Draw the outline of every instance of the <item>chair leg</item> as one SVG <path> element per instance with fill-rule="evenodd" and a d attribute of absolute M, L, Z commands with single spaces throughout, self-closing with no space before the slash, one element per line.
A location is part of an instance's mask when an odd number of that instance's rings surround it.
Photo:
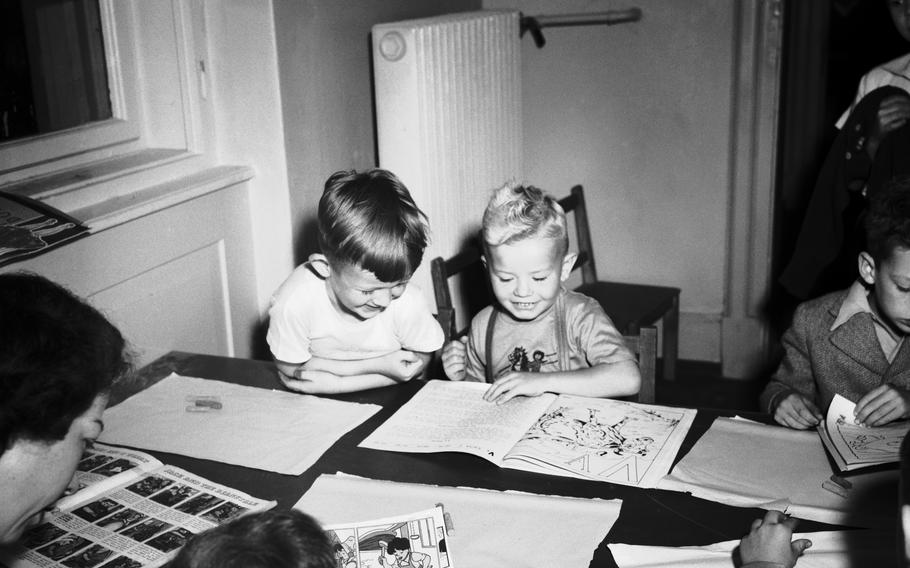
<path fill-rule="evenodd" d="M 663 331 L 662 335 L 663 343 L 662 349 L 663 367 L 662 373 L 664 380 L 671 381 L 675 380 L 676 374 L 676 366 L 678 354 L 679 324 L 679 298 L 677 295 L 673 301 L 673 305 L 663 318 Z"/>

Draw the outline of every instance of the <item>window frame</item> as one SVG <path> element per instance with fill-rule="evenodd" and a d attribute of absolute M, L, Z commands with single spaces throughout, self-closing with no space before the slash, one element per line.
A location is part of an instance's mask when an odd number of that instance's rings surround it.
<path fill-rule="evenodd" d="M 72 128 L 11 141 L 0 144 L 0 180 L 30 172 L 37 169 L 53 168 L 55 164 L 81 154 L 88 154 L 104 148 L 113 153 L 116 146 L 137 141 L 141 136 L 141 129 L 134 109 L 138 108 L 135 53 L 128 41 L 129 33 L 118 33 L 118 23 L 130 18 L 131 6 L 129 2 L 121 3 L 110 0 L 99 0 L 99 6 L 111 104 L 112 118 L 87 124 Z"/>
<path fill-rule="evenodd" d="M 212 110 L 207 95 L 205 16 L 204 4 L 191 0 L 98 0 L 110 94 L 112 118 L 64 130 L 0 144 L 0 189 L 43 200 L 70 213 L 116 197 L 140 192 L 157 183 L 211 164 L 213 160 L 205 154 L 206 148 L 213 147 Z M 119 164 L 125 164 L 123 171 L 115 171 Z"/>

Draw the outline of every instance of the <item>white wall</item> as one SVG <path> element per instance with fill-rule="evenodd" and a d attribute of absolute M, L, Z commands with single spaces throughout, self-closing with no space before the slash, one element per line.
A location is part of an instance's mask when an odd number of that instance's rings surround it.
<path fill-rule="evenodd" d="M 480 0 L 384 0 L 380 2 L 369 0 L 339 2 L 335 0 L 275 0 L 274 9 L 281 82 L 281 93 L 291 192 L 290 199 L 296 258 L 298 262 L 305 260 L 305 254 L 316 250 L 314 222 L 316 209 L 325 179 L 336 170 L 371 168 L 378 164 L 375 145 L 370 38 L 370 31 L 374 24 L 454 12 L 480 9 Z"/>
<path fill-rule="evenodd" d="M 598 274 L 601 279 L 672 285 L 682 288 L 680 354 L 681 358 L 720 361 L 720 319 L 724 309 L 734 41 L 734 5 L 728 0 L 639 0 L 631 4 L 602 0 L 484 0 L 484 9 L 518 9 L 525 15 L 568 14 L 640 7 L 644 16 L 639 22 L 608 26 L 544 28 L 545 46 L 538 50 L 528 34 L 523 41 L 524 144 L 527 181 L 562 195 L 575 183 L 584 184 L 592 219 L 592 235 L 597 253 Z"/>
<path fill-rule="evenodd" d="M 205 3 L 208 44 L 210 93 L 215 105 L 216 152 L 218 163 L 250 165 L 255 169 L 256 175 L 248 184 L 254 258 L 254 266 L 233 266 L 228 269 L 255 273 L 260 312 L 265 314 L 269 297 L 292 269 L 291 230 L 287 165 L 283 134 L 285 126 L 281 112 L 281 100 L 274 20 L 271 0 L 219 0 Z"/>

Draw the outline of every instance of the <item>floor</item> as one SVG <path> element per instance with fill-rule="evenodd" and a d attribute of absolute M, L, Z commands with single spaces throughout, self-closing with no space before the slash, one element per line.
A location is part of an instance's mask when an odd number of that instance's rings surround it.
<path fill-rule="evenodd" d="M 721 377 L 720 364 L 697 361 L 680 360 L 677 367 L 676 380 L 672 382 L 658 379 L 656 385 L 656 403 L 660 404 L 693 407 L 715 408 L 742 411 L 758 411 L 758 397 L 764 385 L 764 381 L 729 379 Z M 658 377 L 662 376 L 658 367 Z"/>

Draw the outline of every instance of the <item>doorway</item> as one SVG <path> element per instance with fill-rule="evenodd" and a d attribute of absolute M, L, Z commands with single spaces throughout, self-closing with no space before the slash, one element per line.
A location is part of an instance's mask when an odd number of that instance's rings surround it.
<path fill-rule="evenodd" d="M 776 281 L 790 259 L 820 167 L 838 132 L 835 123 L 854 98 L 858 83 L 863 74 L 875 66 L 907 53 L 910 47 L 895 30 L 888 12 L 886 0 L 791 0 L 785 3 L 784 24 L 784 49 L 779 122 L 777 188 L 775 199 L 774 245 L 772 255 L 772 287 L 768 313 L 773 335 L 779 336 L 788 326 L 792 312 L 799 300 L 789 295 Z"/>

